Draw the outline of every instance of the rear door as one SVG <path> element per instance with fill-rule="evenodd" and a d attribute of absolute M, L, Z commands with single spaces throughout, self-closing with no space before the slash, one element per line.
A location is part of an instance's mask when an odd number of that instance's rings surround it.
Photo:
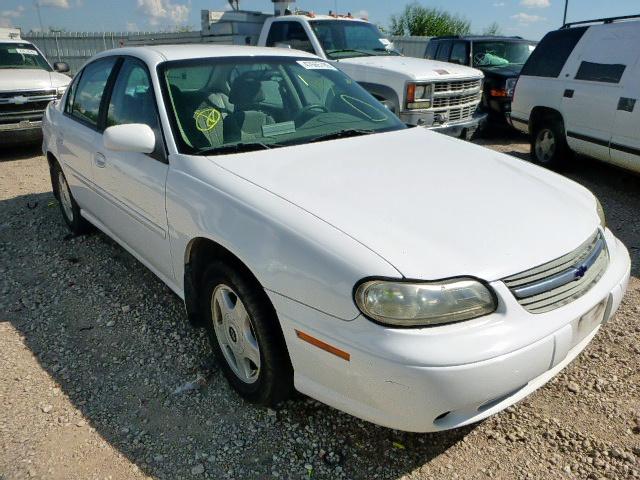
<path fill-rule="evenodd" d="M 131 248 L 152 266 L 160 276 L 169 279 L 173 278 L 170 256 L 165 201 L 165 191 L 168 163 L 156 102 L 156 98 L 148 69 L 142 61 L 131 57 L 125 57 L 109 98 L 105 104 L 105 128 L 117 125 L 136 124 L 146 124 L 154 131 L 156 138 L 156 149 L 150 154 L 111 151 L 102 147 L 102 135 L 100 135 L 100 148 L 96 154 L 101 158 L 94 166 L 94 178 L 101 195 L 100 218 L 117 238 Z"/>
<path fill-rule="evenodd" d="M 618 100 L 610 147 L 610 154 L 611 162 L 628 169 L 640 172 L 640 58 L 636 58 L 635 65 L 624 74 L 622 81 L 621 95 Z M 627 33 L 637 37 L 636 42 L 640 43 L 640 32 L 629 29 Z"/>
<path fill-rule="evenodd" d="M 64 113 L 60 120 L 58 135 L 56 139 L 58 156 L 74 196 L 82 209 L 94 215 L 97 197 L 93 181 L 93 170 L 92 165 L 95 160 L 96 146 L 101 138 L 98 132 L 98 124 L 99 114 L 105 88 L 117 62 L 117 57 L 109 57 L 94 61 L 86 66 L 77 76 L 70 88 Z"/>
<path fill-rule="evenodd" d="M 566 79 L 564 87 L 562 105 L 568 142 L 574 151 L 603 160 L 609 161 L 609 146 L 619 101 L 623 94 L 622 79 L 634 65 L 637 57 L 637 44 L 617 35 L 618 24 L 591 27 L 586 34 L 576 55 L 571 58 L 564 71 Z"/>

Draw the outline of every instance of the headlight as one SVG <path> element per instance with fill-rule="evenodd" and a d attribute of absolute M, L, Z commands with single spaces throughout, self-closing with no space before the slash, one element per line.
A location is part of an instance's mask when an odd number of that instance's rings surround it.
<path fill-rule="evenodd" d="M 65 87 L 58 87 L 57 90 L 57 97 L 58 99 L 62 97 L 64 94 L 67 88 L 67 86 L 63 86 Z"/>
<path fill-rule="evenodd" d="M 468 278 L 458 278 L 433 282 L 411 282 L 376 280 L 366 281 L 359 285 L 355 292 L 355 301 L 358 307 L 367 317 L 382 323 L 397 326 L 430 326 L 467 320 L 489 314 L 496 310 L 497 304 L 495 296 L 489 287 L 474 279 Z"/>
<path fill-rule="evenodd" d="M 604 210 L 599 200 L 596 197 L 596 207 L 602 228 L 606 228 L 606 219 Z"/>
<path fill-rule="evenodd" d="M 507 97 L 513 98 L 516 86 L 518 79 L 516 78 L 510 78 L 506 80 L 505 90 L 506 90 Z"/>
<path fill-rule="evenodd" d="M 430 108 L 431 104 L 432 91 L 433 87 L 431 84 L 423 84 L 409 83 L 407 86 L 407 109 L 421 109 Z"/>

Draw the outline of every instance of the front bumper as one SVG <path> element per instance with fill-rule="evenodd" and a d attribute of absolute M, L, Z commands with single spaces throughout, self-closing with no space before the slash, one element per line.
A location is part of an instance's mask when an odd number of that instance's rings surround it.
<path fill-rule="evenodd" d="M 0 124 L 0 145 L 6 146 L 38 141 L 42 138 L 42 121 L 22 121 L 18 123 L 4 124 Z"/>
<path fill-rule="evenodd" d="M 436 123 L 434 119 L 433 112 L 401 112 L 399 116 L 402 121 L 408 125 L 412 125 L 421 126 L 450 136 L 466 138 L 471 138 L 474 133 L 482 127 L 487 118 L 487 114 L 476 110 L 472 118 L 466 120 L 455 122 L 447 122 L 440 124 Z"/>
<path fill-rule="evenodd" d="M 417 432 L 427 432 L 454 428 L 478 421 L 511 405 L 543 385 L 573 360 L 588 344 L 600 328 L 617 310 L 627 285 L 630 272 L 629 255 L 624 245 L 607 232 L 611 260 L 606 273 L 586 295 L 565 306 L 544 314 L 530 314 L 521 307 L 501 281 L 491 282 L 499 298 L 498 310 L 492 315 L 471 321 L 431 328 L 413 329 L 396 329 L 379 326 L 361 317 L 349 322 L 333 318 L 274 293 L 269 294 L 278 313 L 294 368 L 296 389 L 327 404 L 363 419 L 394 429 Z M 304 342 L 295 334 L 297 329 L 350 354 L 347 360 Z"/>

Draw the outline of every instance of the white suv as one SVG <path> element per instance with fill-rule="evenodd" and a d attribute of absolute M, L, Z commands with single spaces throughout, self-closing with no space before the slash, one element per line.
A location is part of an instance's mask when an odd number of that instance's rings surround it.
<path fill-rule="evenodd" d="M 211 345 L 229 382 L 247 400 L 271 405 L 289 396 L 292 388 L 349 413 L 392 428 L 421 432 L 447 429 L 477 421 L 516 402 L 548 381 L 584 349 L 620 304 L 630 273 L 630 258 L 624 245 L 606 228 L 602 209 L 590 191 L 565 178 L 515 158 L 421 128 L 409 128 L 358 84 L 324 59 L 291 49 L 196 45 L 117 49 L 98 55 L 80 71 L 62 100 L 47 107 L 44 125 L 44 147 L 65 222 L 77 234 L 90 222 L 118 241 L 183 299 L 191 321 L 207 329 Z"/>
<path fill-rule="evenodd" d="M 566 161 L 571 151 L 590 156 L 640 173 L 640 24 L 639 15 L 568 24 L 559 30 L 551 32 L 544 37 L 525 65 L 518 81 L 512 106 L 511 121 L 514 127 L 531 135 L 532 158 L 540 164 L 554 168 Z"/>

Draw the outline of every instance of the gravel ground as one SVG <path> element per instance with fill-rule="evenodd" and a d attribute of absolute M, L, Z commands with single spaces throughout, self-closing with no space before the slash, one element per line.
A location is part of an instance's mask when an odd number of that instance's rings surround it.
<path fill-rule="evenodd" d="M 435 434 L 410 434 L 373 426 L 299 395 L 276 412 L 246 404 L 228 386 L 213 362 L 203 333 L 189 328 L 180 300 L 138 262 L 101 233 L 70 239 L 51 193 L 45 161 L 36 147 L 0 152 L 0 480 L 27 478 L 66 479 L 139 479 L 143 478 L 288 479 L 621 479 L 640 478 L 640 414 L 638 357 L 640 353 L 640 177 L 582 158 L 567 175 L 593 190 L 603 202 L 611 228 L 630 248 L 633 264 L 631 285 L 617 316 L 604 328 L 584 353 L 552 382 L 512 408 L 471 427 Z M 501 135 L 478 142 L 525 159 L 528 148 L 521 137 Z"/>

